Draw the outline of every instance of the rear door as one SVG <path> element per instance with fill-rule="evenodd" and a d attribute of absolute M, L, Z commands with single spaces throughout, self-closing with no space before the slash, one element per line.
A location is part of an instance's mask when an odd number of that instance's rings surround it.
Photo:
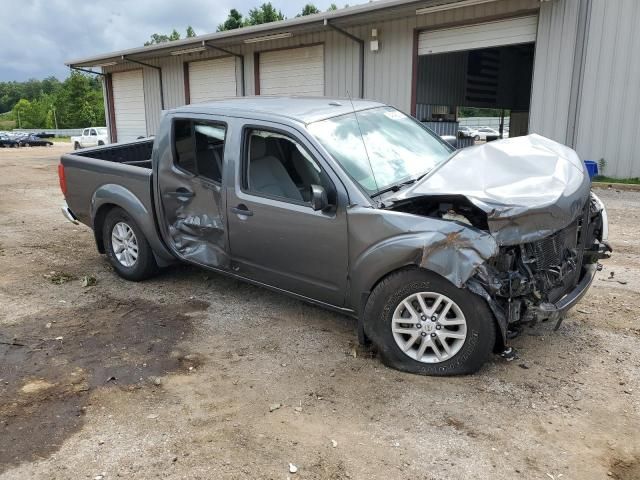
<path fill-rule="evenodd" d="M 236 171 L 235 185 L 227 189 L 227 203 L 230 249 L 232 257 L 232 267 L 237 273 L 266 284 L 333 305 L 343 306 L 347 284 L 348 254 L 346 211 L 347 195 L 338 178 L 327 168 L 317 150 L 297 131 L 288 127 L 255 121 L 242 129 L 242 149 Z M 315 211 L 311 208 L 309 191 L 312 184 L 324 186 L 333 207 L 323 211 Z"/>
<path fill-rule="evenodd" d="M 222 184 L 222 178 L 227 130 L 227 124 L 210 116 L 172 118 L 170 141 L 171 145 L 163 150 L 165 154 L 158 159 L 157 192 L 160 202 L 160 215 L 159 222 L 164 239 L 177 256 L 185 260 L 212 267 L 224 267 L 228 264 L 227 237 L 223 213 L 225 208 Z"/>

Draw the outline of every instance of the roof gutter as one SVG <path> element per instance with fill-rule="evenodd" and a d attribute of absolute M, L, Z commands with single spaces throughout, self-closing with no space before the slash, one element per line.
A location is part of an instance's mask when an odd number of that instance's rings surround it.
<path fill-rule="evenodd" d="M 327 18 L 324 19 L 324 25 L 345 36 L 359 44 L 359 88 L 360 98 L 364 98 L 364 72 L 365 50 L 365 44 L 364 40 L 348 32 L 341 28 L 331 24 Z"/>
<path fill-rule="evenodd" d="M 239 54 L 223 48 L 218 46 L 212 45 L 206 41 L 203 41 L 203 46 L 235 57 L 241 59 L 241 96 L 245 96 L 245 60 L 244 55 Z"/>
<path fill-rule="evenodd" d="M 164 104 L 163 81 L 162 69 L 161 67 L 142 62 L 128 57 L 126 55 L 122 55 L 121 58 L 122 60 L 137 64 L 154 69 L 158 70 L 159 80 L 160 97 L 161 103 L 161 108 L 163 111 L 165 107 Z"/>

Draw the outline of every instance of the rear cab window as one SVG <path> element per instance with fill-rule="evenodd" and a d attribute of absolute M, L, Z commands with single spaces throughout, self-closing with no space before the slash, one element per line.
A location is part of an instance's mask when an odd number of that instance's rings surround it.
<path fill-rule="evenodd" d="M 219 183 L 222 181 L 224 150 L 226 134 L 226 126 L 220 123 L 189 119 L 176 119 L 173 124 L 174 134 L 174 165 L 185 172 Z"/>

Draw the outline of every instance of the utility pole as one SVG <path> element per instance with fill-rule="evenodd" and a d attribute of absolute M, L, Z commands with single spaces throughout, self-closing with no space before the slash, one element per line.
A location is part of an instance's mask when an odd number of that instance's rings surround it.
<path fill-rule="evenodd" d="M 21 129 L 21 125 L 20 116 L 19 110 L 17 111 L 18 119 L 18 125 L 19 129 Z"/>
<path fill-rule="evenodd" d="M 58 130 L 58 124 L 57 119 L 56 110 L 57 109 L 53 108 L 53 112 L 55 125 L 56 130 Z"/>

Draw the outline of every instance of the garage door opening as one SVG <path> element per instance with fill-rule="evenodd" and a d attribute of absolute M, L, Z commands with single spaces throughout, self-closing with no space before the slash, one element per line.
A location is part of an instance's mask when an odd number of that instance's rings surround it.
<path fill-rule="evenodd" d="M 497 139 L 526 135 L 528 131 L 537 17 L 524 17 L 485 24 L 421 33 L 419 37 L 415 95 L 415 117 L 440 135 L 457 137 L 457 146 L 462 147 Z"/>

